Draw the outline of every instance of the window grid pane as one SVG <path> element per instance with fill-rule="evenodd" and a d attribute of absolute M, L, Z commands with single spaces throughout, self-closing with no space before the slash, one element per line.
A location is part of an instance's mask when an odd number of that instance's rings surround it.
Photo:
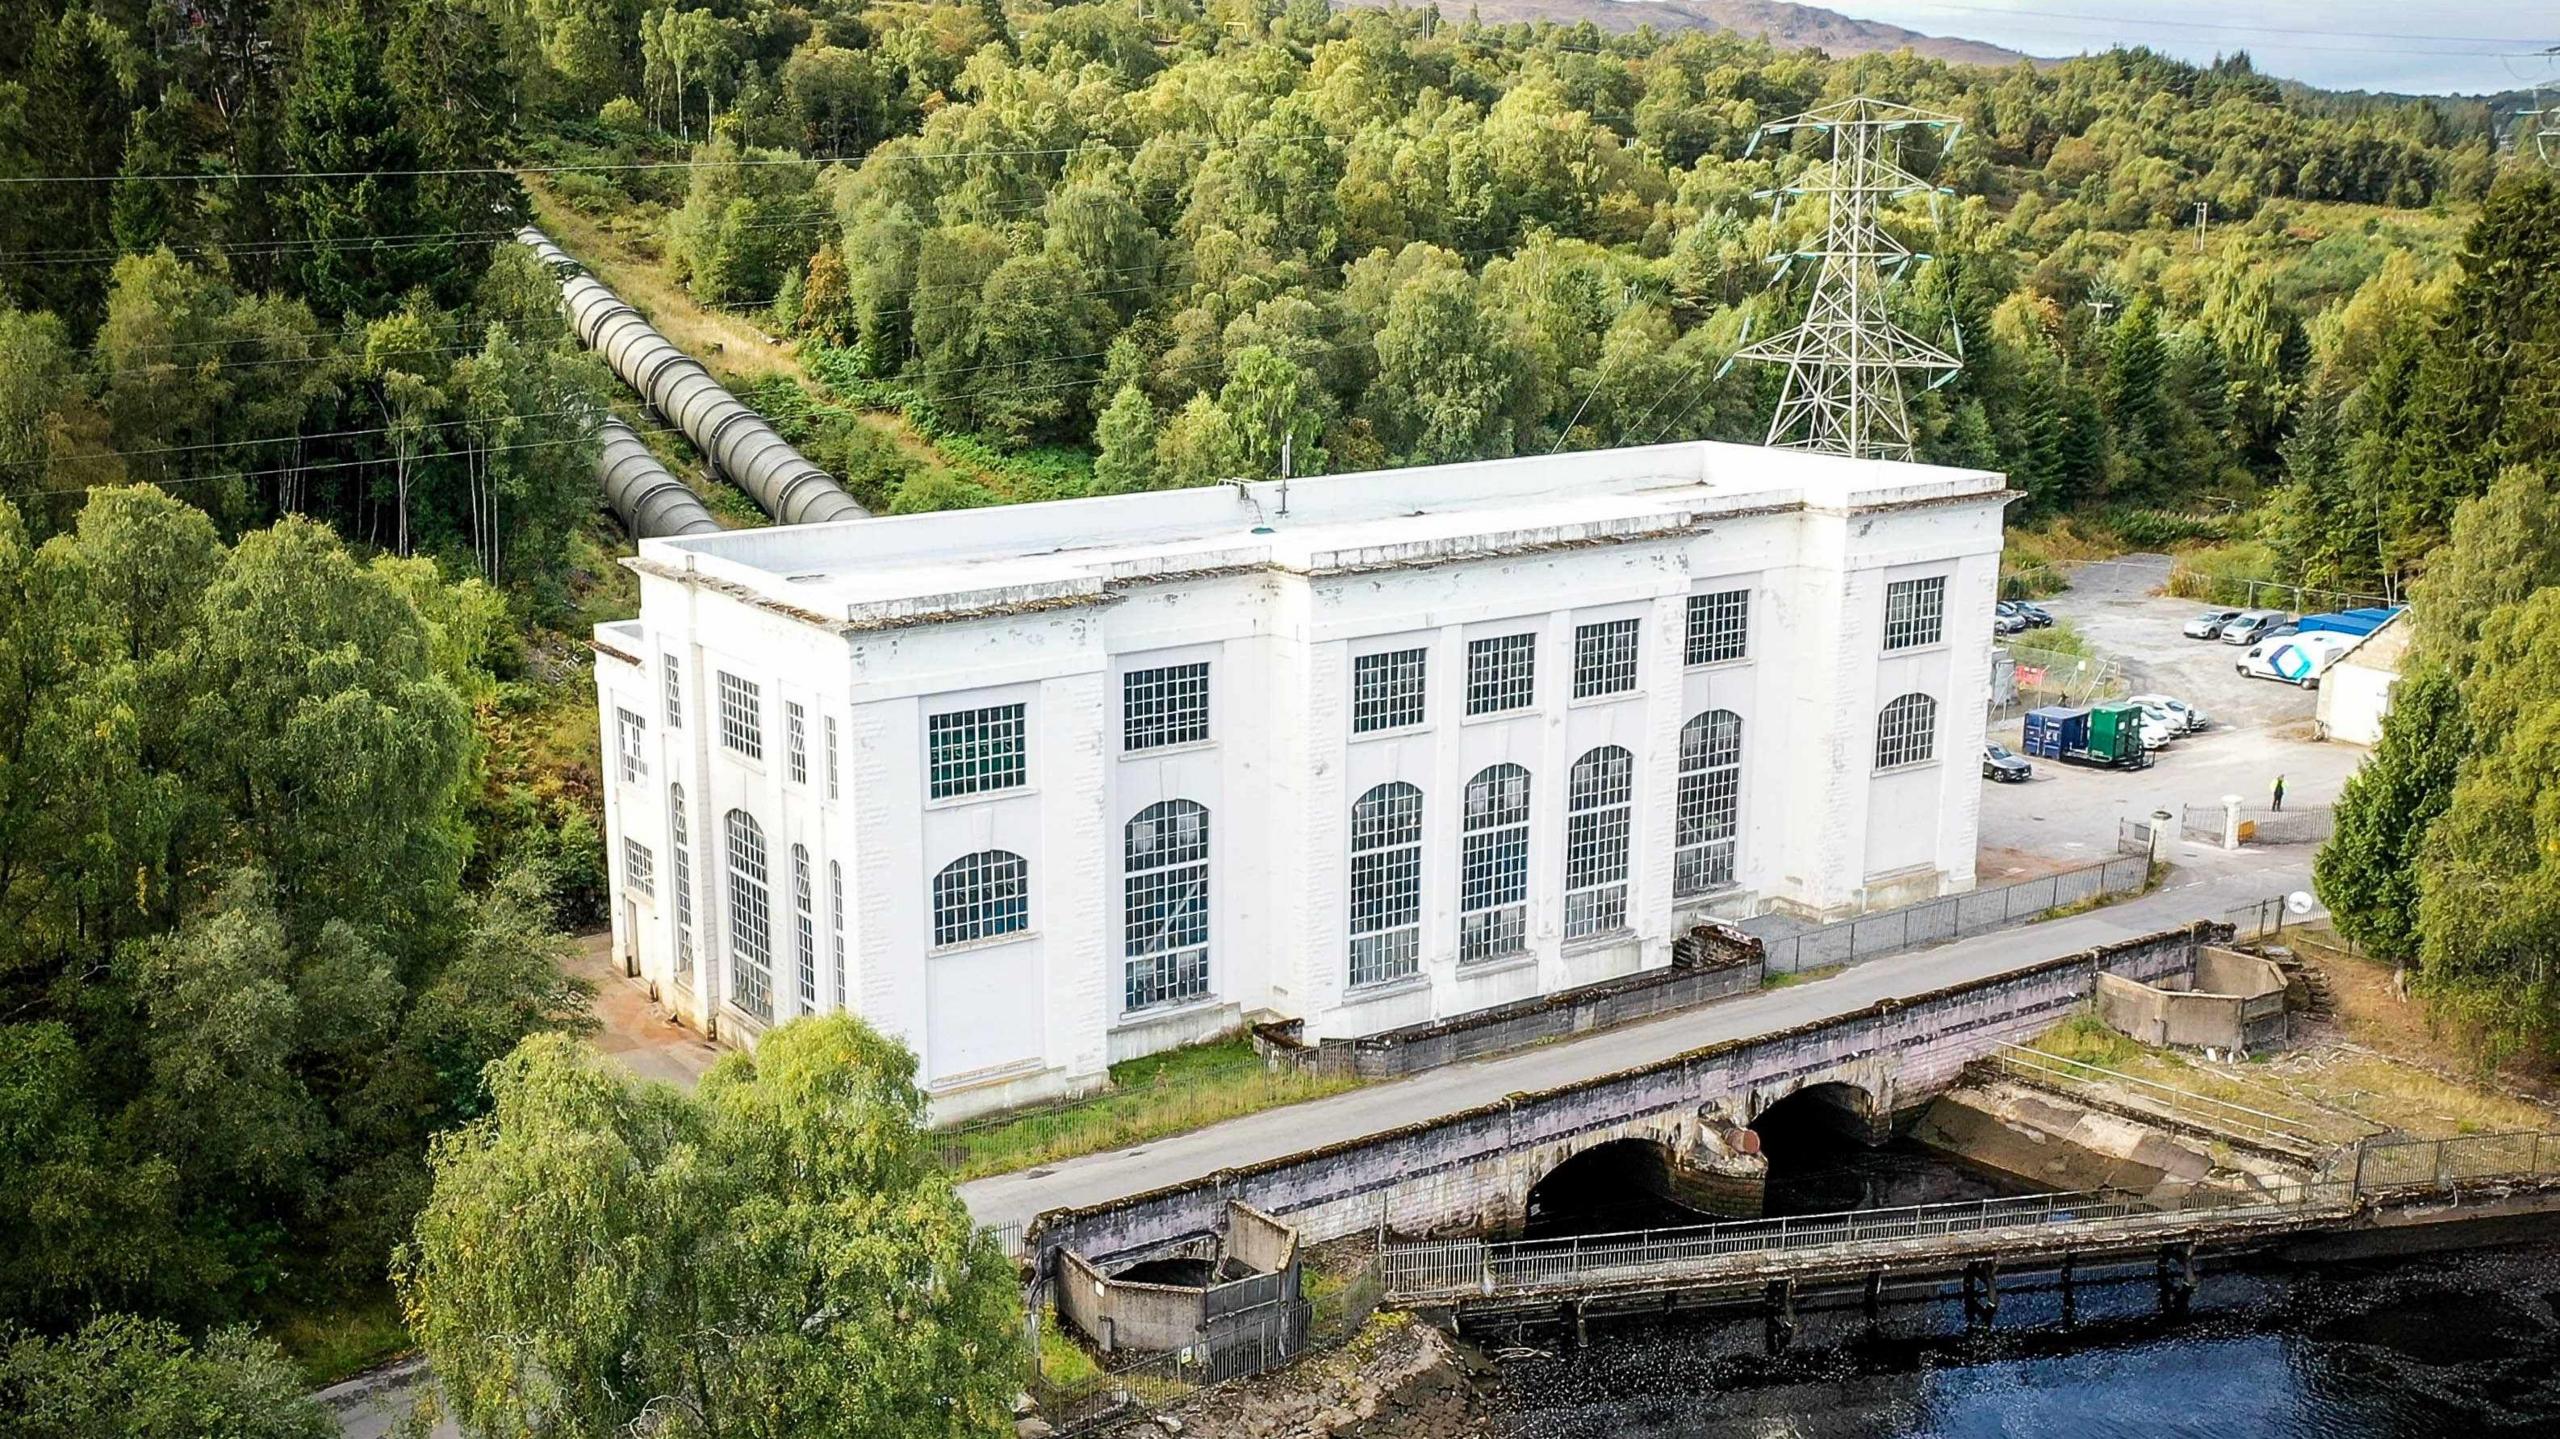
<path fill-rule="evenodd" d="M 646 779 L 645 742 L 645 719 L 629 709 L 617 709 L 617 732 L 620 776 L 626 784 L 639 784 Z"/>
<path fill-rule="evenodd" d="M 722 745 L 752 759 L 762 759 L 760 687 L 755 683 L 721 671 L 718 676 L 721 713 Z"/>
<path fill-rule="evenodd" d="M 824 721 L 826 780 L 826 795 L 829 800 L 840 799 L 840 766 L 838 742 L 838 725 L 835 716 L 827 716 Z"/>
<path fill-rule="evenodd" d="M 805 708 L 797 701 L 786 701 L 786 755 L 787 771 L 790 782 L 799 785 L 806 785 L 809 777 L 806 715 Z"/>
<path fill-rule="evenodd" d="M 694 964 L 692 880 L 689 850 L 689 832 L 682 788 L 670 788 L 670 847 L 676 923 L 676 947 L 674 971 L 677 982 L 690 987 Z"/>
<path fill-rule="evenodd" d="M 1632 691 L 1636 687 L 1640 619 L 1626 619 L 1576 627 L 1576 650 L 1574 696 L 1578 699 Z"/>
<path fill-rule="evenodd" d="M 1465 796 L 1461 859 L 1459 960 L 1466 962 L 1515 953 L 1525 948 L 1530 805 L 1528 772 L 1517 765 L 1493 765 L 1470 781 Z"/>
<path fill-rule="evenodd" d="M 1944 576 L 1888 582 L 1884 650 L 1891 651 L 1935 644 L 1942 640 L 1945 580 Z"/>
<path fill-rule="evenodd" d="M 1533 632 L 1471 641 L 1468 648 L 1468 684 L 1466 713 L 1472 716 L 1527 707 L 1534 703 L 1534 666 L 1537 638 Z"/>
<path fill-rule="evenodd" d="M 937 799 L 1022 786 L 1027 780 L 1024 704 L 1015 704 L 933 715 L 929 721 L 929 758 L 930 796 Z"/>
<path fill-rule="evenodd" d="M 933 881 L 934 943 L 938 948 L 1025 930 L 1028 924 L 1027 865 L 1019 855 L 991 849 L 966 856 L 945 867 Z"/>
<path fill-rule="evenodd" d="M 1927 694 L 1913 693 L 1900 696 L 1889 703 L 1878 717 L 1876 767 L 1882 769 L 1928 761 L 1934 757 L 1936 700 Z"/>
<path fill-rule="evenodd" d="M 1427 650 L 1417 648 L 1355 657 L 1354 663 L 1353 730 L 1357 733 L 1406 727 L 1422 723 L 1425 716 L 1425 678 Z"/>
<path fill-rule="evenodd" d="M 1421 871 L 1422 795 L 1409 784 L 1393 783 L 1372 788 L 1354 805 L 1352 817 L 1349 983 L 1356 988 L 1413 975 L 1418 968 Z"/>
<path fill-rule="evenodd" d="M 671 729 L 682 727 L 681 679 L 677 660 L 672 654 L 661 654 L 664 682 L 664 723 Z"/>
<path fill-rule="evenodd" d="M 1176 800 L 1153 804 L 1131 821 L 1125 829 L 1124 934 L 1124 1009 L 1130 1011 L 1202 997 L 1209 992 L 1208 813 L 1197 803 Z"/>
<path fill-rule="evenodd" d="M 840 862 L 831 861 L 829 865 L 829 895 L 833 991 L 839 1009 L 848 1011 L 852 1008 L 847 990 L 847 967 L 844 881 Z"/>
<path fill-rule="evenodd" d="M 626 890 L 643 897 L 654 897 L 654 859 L 649 848 L 636 839 L 626 837 L 624 841 L 624 867 Z"/>
<path fill-rule="evenodd" d="M 1200 662 L 1130 672 L 1124 676 L 1124 749 L 1132 751 L 1203 741 L 1209 739 L 1209 664 Z"/>
<path fill-rule="evenodd" d="M 1591 751 L 1575 764 L 1570 774 L 1565 886 L 1565 936 L 1572 939 L 1623 927 L 1626 915 L 1633 767 L 1632 755 L 1625 749 L 1612 746 Z"/>
<path fill-rule="evenodd" d="M 760 827 L 744 811 L 732 810 L 726 817 L 728 891 L 732 972 L 731 1002 L 745 1012 L 768 1021 L 772 1018 L 770 956 L 770 910 L 765 845 Z"/>
<path fill-rule="evenodd" d="M 1748 621 L 1750 592 L 1744 589 L 1689 596 L 1687 603 L 1684 664 L 1695 666 L 1742 659 L 1747 651 Z"/>
<path fill-rule="evenodd" d="M 799 1000 L 802 1014 L 813 1012 L 817 1009 L 818 991 L 817 952 L 812 874 L 807 847 L 795 845 L 792 852 L 795 943 Z"/>
<path fill-rule="evenodd" d="M 1675 819 L 1674 895 L 1698 895 L 1734 883 L 1741 761 L 1741 719 L 1731 711 L 1716 710 L 1695 717 L 1683 726 Z"/>

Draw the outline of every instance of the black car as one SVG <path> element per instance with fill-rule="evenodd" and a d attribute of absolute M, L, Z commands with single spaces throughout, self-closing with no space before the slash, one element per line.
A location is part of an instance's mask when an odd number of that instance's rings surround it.
<path fill-rule="evenodd" d="M 1982 772 L 1984 779 L 2005 783 L 2025 782 L 2032 777 L 2032 766 L 2029 761 L 1997 743 L 1986 743 L 1983 748 Z"/>
<path fill-rule="evenodd" d="M 2038 604 L 2021 600 L 2013 602 L 2015 612 L 2031 628 L 2042 628 L 2051 627 L 2055 622 L 2054 616 Z"/>

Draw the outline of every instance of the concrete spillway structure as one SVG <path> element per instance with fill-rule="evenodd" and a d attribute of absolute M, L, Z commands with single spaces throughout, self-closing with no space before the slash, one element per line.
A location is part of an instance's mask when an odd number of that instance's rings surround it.
<path fill-rule="evenodd" d="M 785 441 L 766 420 L 720 385 L 702 364 L 678 349 L 633 309 L 537 230 L 527 226 L 517 235 L 561 280 L 564 307 L 574 333 L 660 414 L 677 426 L 726 478 L 746 491 L 777 523 L 798 524 L 865 518 L 869 513 L 826 473 Z"/>
<path fill-rule="evenodd" d="M 596 476 L 611 509 L 635 540 L 719 533 L 723 528 L 693 491 L 666 468 L 627 424 L 608 415 L 596 427 L 602 442 L 596 463 Z"/>

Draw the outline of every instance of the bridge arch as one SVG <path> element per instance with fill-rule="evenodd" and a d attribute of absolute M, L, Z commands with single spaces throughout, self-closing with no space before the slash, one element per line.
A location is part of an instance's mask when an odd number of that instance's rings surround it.
<path fill-rule="evenodd" d="M 1524 1233 L 1530 1237 L 1567 1232 L 1583 1233 L 1652 1227 L 1680 1221 L 1673 1189 L 1674 1151 L 1670 1144 L 1652 1135 L 1638 1134 L 1602 1140 L 1566 1155 L 1529 1186 L 1524 1207 Z"/>

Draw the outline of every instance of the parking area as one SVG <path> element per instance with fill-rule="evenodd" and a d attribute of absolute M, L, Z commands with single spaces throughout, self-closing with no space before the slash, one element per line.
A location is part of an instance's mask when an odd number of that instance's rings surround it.
<path fill-rule="evenodd" d="M 2219 803 L 2230 794 L 2252 807 L 2266 805 L 2276 776 L 2285 776 L 2289 807 L 2331 804 L 2365 755 L 2359 746 L 2313 741 L 2314 692 L 2234 673 L 2240 648 L 2182 636 L 2183 624 L 2206 606 L 2157 594 L 2172 564 L 2166 555 L 2137 555 L 2081 566 L 2070 588 L 2041 602 L 2058 617 L 2068 619 L 2097 651 L 2120 662 L 2131 692 L 2167 694 L 2202 708 L 2214 722 L 2211 730 L 2173 742 L 2145 771 L 2111 771 L 2036 760 L 2034 779 L 2020 784 L 1984 784 L 1978 878 L 1985 885 L 2096 860 L 2114 852 L 2119 821 Z M 2181 843 L 2171 851 L 2181 861 L 2212 863 L 2219 851 Z M 1993 724 L 1992 738 L 2016 748 L 2022 723 L 2014 718 Z"/>

